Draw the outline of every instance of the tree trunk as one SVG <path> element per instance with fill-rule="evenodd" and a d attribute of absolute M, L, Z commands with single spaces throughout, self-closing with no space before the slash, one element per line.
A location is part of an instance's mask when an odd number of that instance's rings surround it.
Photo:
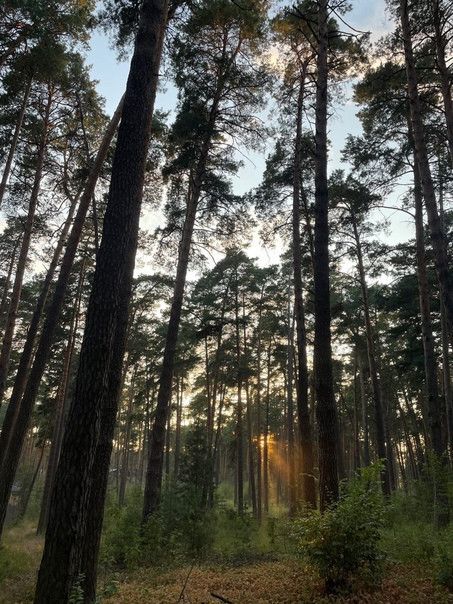
<path fill-rule="evenodd" d="M 73 198 L 64 224 L 45 278 L 29 325 L 25 342 L 20 358 L 11 396 L 2 427 L 2 431 L 0 437 L 0 466 L 6 458 L 7 450 L 10 440 L 14 433 L 14 427 L 19 409 L 19 403 L 24 392 L 28 374 L 34 351 L 36 338 L 47 299 L 59 261 L 74 214 L 77 202 L 77 198 Z"/>
<path fill-rule="evenodd" d="M 54 423 L 52 432 L 51 443 L 39 519 L 37 529 L 37 534 L 44 534 L 48 521 L 51 494 L 60 453 L 67 412 L 67 398 L 70 373 L 74 351 L 80 310 L 83 284 L 85 273 L 85 260 L 82 264 L 77 290 L 75 306 L 71 319 L 70 329 L 63 362 L 63 368 L 61 381 L 55 404 Z"/>
<path fill-rule="evenodd" d="M 358 230 L 355 214 L 351 206 L 350 209 L 350 215 L 353 229 L 358 266 L 363 308 L 364 313 L 368 358 L 373 397 L 375 411 L 376 433 L 376 439 L 378 456 L 384 465 L 382 472 L 381 478 L 383 494 L 389 497 L 391 490 L 390 472 L 389 467 L 391 462 L 387 448 L 386 442 L 385 423 L 381 387 L 378 374 L 375 345 L 375 337 L 370 315 L 368 290 L 363 259 L 361 242 Z"/>
<path fill-rule="evenodd" d="M 20 501 L 20 506 L 19 519 L 22 519 L 25 515 L 27 510 L 31 495 L 37 479 L 37 477 L 41 467 L 44 454 L 45 447 L 44 446 L 40 448 L 40 453 L 36 467 L 29 485 L 26 491 Z"/>
<path fill-rule="evenodd" d="M 264 498 L 263 496 L 264 510 L 265 514 L 268 515 L 269 511 L 269 427 L 270 405 L 270 385 L 271 363 L 271 341 L 269 341 L 267 360 L 267 372 L 266 391 L 264 434 L 263 453 L 263 478 Z"/>
<path fill-rule="evenodd" d="M 301 76 L 297 108 L 296 127 L 296 135 L 293 170 L 293 197 L 292 222 L 293 272 L 297 346 L 297 385 L 296 389 L 302 478 L 302 490 L 304 503 L 312 508 L 316 508 L 316 487 L 314 475 L 313 443 L 308 401 L 308 374 L 307 363 L 305 318 L 302 277 L 302 258 L 300 224 L 300 217 L 302 145 L 302 124 L 304 101 L 306 69 L 305 63 Z"/>
<path fill-rule="evenodd" d="M 358 362 L 359 364 L 359 370 L 360 388 L 362 408 L 362 420 L 364 435 L 364 450 L 363 454 L 364 458 L 364 463 L 365 467 L 369 466 L 371 462 L 370 449 L 369 436 L 369 432 L 368 411 L 366 385 L 365 372 L 363 360 L 361 354 L 359 354 Z"/>
<path fill-rule="evenodd" d="M 142 5 L 139 26 L 126 89 L 123 112 L 113 161 L 111 181 L 103 227 L 103 236 L 97 259 L 80 357 L 74 395 L 70 409 L 55 482 L 43 556 L 37 582 L 35 604 L 60 604 L 68 600 L 76 582 L 84 576 L 84 602 L 94 602 L 96 567 L 103 513 L 103 508 L 119 393 L 128 319 L 128 311 L 137 243 L 144 177 L 168 8 L 168 0 L 145 0 Z"/>
<path fill-rule="evenodd" d="M 18 237 L 14 245 L 6 277 L 1 300 L 0 307 L 0 324 L 2 329 L 8 305 L 9 290 L 11 282 L 11 279 L 14 267 L 16 263 L 16 257 L 18 248 L 21 241 L 21 237 Z M 1 400 L 0 403 L 1 406 Z"/>
<path fill-rule="evenodd" d="M 133 374 L 129 388 L 128 395 L 128 403 L 126 421 L 126 425 L 122 459 L 121 466 L 119 490 L 118 499 L 118 503 L 120 507 L 124 506 L 129 468 L 129 452 L 132 423 L 132 416 L 134 396 L 134 388 L 136 371 L 136 367 L 134 367 Z"/>
<path fill-rule="evenodd" d="M 111 120 L 103 139 L 80 201 L 77 213 L 70 233 L 52 298 L 49 304 L 41 333 L 22 399 L 18 398 L 14 400 L 14 415 L 15 419 L 13 431 L 7 442 L 12 443 L 0 473 L 0 534 L 2 530 L 4 514 L 19 460 L 26 432 L 52 344 L 55 330 L 57 326 L 72 267 L 92 194 L 96 184 L 99 173 L 104 161 L 121 116 L 123 100 L 118 107 Z"/>
<path fill-rule="evenodd" d="M 337 442 L 338 438 L 337 415 L 333 387 L 333 370 L 332 366 L 329 251 L 328 196 L 327 171 L 327 139 L 328 67 L 327 63 L 328 47 L 328 0 L 318 0 L 318 42 L 317 65 L 316 116 L 315 152 L 315 223 L 314 242 L 315 246 L 314 269 L 314 305 L 315 325 L 314 348 L 314 366 L 319 448 L 319 471 L 320 507 L 323 512 L 330 503 L 337 500 L 339 492 L 337 466 Z"/>
<path fill-rule="evenodd" d="M 40 140 L 37 151 L 37 157 L 34 178 L 24 229 L 18 260 L 12 293 L 3 338 L 0 356 L 0 402 L 3 401 L 6 388 L 7 378 L 18 309 L 21 297 L 23 279 L 27 262 L 36 210 L 40 189 L 48 141 L 49 121 L 52 102 L 53 92 L 49 85 L 48 92 L 48 96 L 42 124 L 42 131 Z"/>
<path fill-rule="evenodd" d="M 157 509 L 159 504 L 159 493 L 161 484 L 166 425 L 169 409 L 176 350 L 190 250 L 198 203 L 200 198 L 217 118 L 220 101 L 226 84 L 227 74 L 240 50 L 241 42 L 239 42 L 222 73 L 218 77 L 209 112 L 209 117 L 205 136 L 194 168 L 189 177 L 189 187 L 185 219 L 179 249 L 175 283 L 165 344 L 155 417 L 152 430 L 144 496 L 143 515 L 144 524 Z"/>
<path fill-rule="evenodd" d="M 447 128 L 447 139 L 449 148 L 452 168 L 453 166 L 453 104 L 451 88 L 451 74 L 446 61 L 446 57 L 447 39 L 443 30 L 443 25 L 449 25 L 449 17 L 441 13 L 440 0 L 432 0 L 433 22 L 435 34 L 436 54 L 437 64 L 440 77 L 442 98 L 443 98 L 444 110 Z"/>
<path fill-rule="evenodd" d="M 0 206 L 2 204 L 6 188 L 18 142 L 21 130 L 30 93 L 32 82 L 32 78 L 30 77 L 25 87 L 23 99 L 16 123 L 13 136 L 4 168 L 0 185 Z"/>
<path fill-rule="evenodd" d="M 287 431 L 288 453 L 288 491 L 289 513 L 290 517 L 294 517 L 297 511 L 297 493 L 296 470 L 296 455 L 294 439 L 294 417 L 293 394 L 293 383 L 294 379 L 293 364 L 293 351 L 294 329 L 293 314 L 291 311 L 291 289 L 289 286 L 288 291 L 287 326 L 287 369 L 286 374 L 287 416 Z"/>
<path fill-rule="evenodd" d="M 441 296 L 445 305 L 450 339 L 453 342 L 453 284 L 448 261 L 446 239 L 438 211 L 433 180 L 430 167 L 418 90 L 417 77 L 411 35 L 408 7 L 408 0 L 400 0 L 401 23 L 403 36 L 408 87 L 410 111 L 415 150 L 415 162 L 419 170 L 423 195 L 427 212 L 430 235 L 433 250 L 436 269 L 440 287 Z"/>
<path fill-rule="evenodd" d="M 238 514 L 244 513 L 243 491 L 243 423 L 242 390 L 242 379 L 243 371 L 241 354 L 240 337 L 239 314 L 238 285 L 237 272 L 236 272 L 235 295 L 235 316 L 236 338 L 236 351 L 237 373 L 237 400 L 235 437 L 236 441 L 236 464 L 237 486 L 237 504 Z"/>

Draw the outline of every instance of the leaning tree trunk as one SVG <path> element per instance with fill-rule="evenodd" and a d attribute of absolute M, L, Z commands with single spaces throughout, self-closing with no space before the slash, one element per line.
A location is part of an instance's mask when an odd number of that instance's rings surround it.
<path fill-rule="evenodd" d="M 327 159 L 327 140 L 328 38 L 328 0 L 318 0 L 318 41 L 316 109 L 315 160 L 315 216 L 314 239 L 315 250 L 314 257 L 314 306 L 315 324 L 314 347 L 314 366 L 319 448 L 319 475 L 320 507 L 322 511 L 332 502 L 337 500 L 339 492 L 337 464 L 337 441 L 338 437 L 337 414 L 334 396 L 331 339 L 330 283 L 329 268 L 329 245 Z"/>
<path fill-rule="evenodd" d="M 298 416 L 303 498 L 305 504 L 312 508 L 316 507 L 316 488 L 314 472 L 313 443 L 308 401 L 308 388 L 307 349 L 303 295 L 302 272 L 302 252 L 301 248 L 300 219 L 301 208 L 300 203 L 301 196 L 302 132 L 302 123 L 304 102 L 306 67 L 304 64 L 304 69 L 301 75 L 297 108 L 296 127 L 296 135 L 293 172 L 292 242 L 293 252 L 293 273 L 296 328 L 297 356 L 297 382 L 296 397 Z"/>
<path fill-rule="evenodd" d="M 23 279 L 27 262 L 36 210 L 41 183 L 47 147 L 48 141 L 49 122 L 53 93 L 49 85 L 48 96 L 42 126 L 41 138 L 38 147 L 36 164 L 33 185 L 31 193 L 18 260 L 14 282 L 3 338 L 0 356 L 0 404 L 4 397 L 12 348 L 18 309 L 21 297 Z"/>
<path fill-rule="evenodd" d="M 449 17 L 441 14 L 440 0 L 432 0 L 433 20 L 435 34 L 436 56 L 437 64 L 440 77 L 441 88 L 447 129 L 447 139 L 449 148 L 452 168 L 453 166 L 453 111 L 452 88 L 451 74 L 446 61 L 446 54 L 447 40 L 443 30 L 443 20 L 446 26 L 449 22 Z"/>
<path fill-rule="evenodd" d="M 0 205 L 1 207 L 6 190 L 8 180 L 17 146 L 24 118 L 32 84 L 32 78 L 30 77 L 26 85 L 21 106 L 16 123 L 5 165 L 0 184 Z"/>
<path fill-rule="evenodd" d="M 165 30 L 168 13 L 168 0 L 145 0 L 142 5 L 136 41 L 128 79 L 121 122 L 112 168 L 112 175 L 100 246 L 86 318 L 86 323 L 73 399 L 69 413 L 55 482 L 43 556 L 35 596 L 35 604 L 60 604 L 68 600 L 74 587 L 83 577 L 85 602 L 94 602 L 96 565 L 103 511 L 103 507 L 118 399 L 127 328 L 128 304 L 130 299 L 147 154 Z"/>
<path fill-rule="evenodd" d="M 67 405 L 69 381 L 74 351 L 79 318 L 83 285 L 85 274 L 85 261 L 83 261 L 78 281 L 75 305 L 72 313 L 68 339 L 64 356 L 62 375 L 60 385 L 56 397 L 51 441 L 46 474 L 37 529 L 37 534 L 42 535 L 47 527 L 50 504 L 50 500 L 62 442 L 67 412 Z"/>
<path fill-rule="evenodd" d="M 85 219 L 96 182 L 121 116 L 123 100 L 119 105 L 106 131 L 80 200 L 79 205 L 69 237 L 52 298 L 49 304 L 41 333 L 22 399 L 17 397 L 9 403 L 13 405 L 15 421 L 8 425 L 13 433 L 3 436 L 6 442 L 11 443 L 7 455 L 0 471 L 0 534 L 3 528 L 4 517 L 19 459 L 31 415 L 53 341 L 53 336 L 59 320 L 60 313 L 78 246 L 81 237 Z"/>
<path fill-rule="evenodd" d="M 450 339 L 453 343 L 453 283 L 448 261 L 446 240 L 438 210 L 426 143 L 417 79 L 414 55 L 413 51 L 408 6 L 408 0 L 400 0 L 400 10 L 401 22 L 404 45 L 410 112 L 415 150 L 415 162 L 419 170 L 423 195 L 427 212 L 430 235 L 433 250 L 436 269 L 442 299 L 445 305 Z"/>
<path fill-rule="evenodd" d="M 18 404 L 23 394 L 25 388 L 27 377 L 34 351 L 36 338 L 49 291 L 51 287 L 60 256 L 64 246 L 68 232 L 72 222 L 77 202 L 77 198 L 73 198 L 65 221 L 56 246 L 54 250 L 53 256 L 39 294 L 33 314 L 29 325 L 26 338 L 20 359 L 14 383 L 10 401 L 5 416 L 0 437 L 0 467 L 6 458 L 7 450 L 10 439 L 13 435 L 13 430 L 19 408 Z"/>
<path fill-rule="evenodd" d="M 375 344 L 375 337 L 370 314 L 368 290 L 363 259 L 362 248 L 355 215 L 353 209 L 350 207 L 350 215 L 353 229 L 359 274 L 360 285 L 362 296 L 362 301 L 365 323 L 368 358 L 375 414 L 376 430 L 376 440 L 378 456 L 382 460 L 384 465 L 381 477 L 382 489 L 385 496 L 389 496 L 391 491 L 391 484 L 389 466 L 390 462 L 388 449 L 386 443 L 386 436 L 384 412 L 381 387 L 378 374 Z"/>

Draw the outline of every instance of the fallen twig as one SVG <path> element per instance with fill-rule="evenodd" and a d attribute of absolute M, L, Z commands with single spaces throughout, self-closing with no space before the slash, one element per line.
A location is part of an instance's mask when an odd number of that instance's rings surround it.
<path fill-rule="evenodd" d="M 217 599 L 225 604 L 233 604 L 233 602 L 220 595 L 213 592 L 211 592 L 211 595 L 212 597 Z"/>

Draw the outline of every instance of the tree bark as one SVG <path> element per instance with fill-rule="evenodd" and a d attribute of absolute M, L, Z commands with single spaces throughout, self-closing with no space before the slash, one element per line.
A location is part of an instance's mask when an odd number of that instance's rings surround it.
<path fill-rule="evenodd" d="M 13 405 L 18 405 L 18 409 L 13 408 L 15 418 L 13 431 L 7 442 L 12 443 L 12 447 L 8 447 L 8 453 L 0 471 L 0 533 L 3 526 L 3 520 L 12 485 L 17 468 L 26 432 L 53 341 L 53 336 L 59 320 L 60 314 L 78 245 L 81 237 L 85 219 L 96 182 L 121 116 L 123 100 L 119 105 L 105 133 L 95 161 L 82 194 L 76 216 L 70 233 L 52 298 L 48 308 L 34 358 L 27 381 L 22 399 L 16 398 Z"/>
<path fill-rule="evenodd" d="M 40 140 L 37 151 L 37 158 L 33 184 L 30 197 L 27 216 L 24 227 L 24 231 L 21 244 L 16 271 L 5 328 L 0 356 L 0 402 L 3 401 L 5 392 L 17 316 L 18 309 L 21 297 L 23 279 L 26 267 L 37 205 L 40 189 L 48 141 L 49 124 L 53 95 L 53 89 L 49 86 L 45 111 L 42 123 L 42 131 Z"/>
<path fill-rule="evenodd" d="M 299 437 L 302 478 L 302 490 L 304 503 L 312 508 L 316 508 L 316 488 L 314 472 L 313 443 L 308 401 L 308 373 L 307 364 L 305 316 L 303 296 L 301 238 L 300 229 L 300 217 L 302 145 L 302 122 L 304 102 L 306 70 L 305 64 L 301 75 L 297 107 L 296 126 L 296 134 L 293 173 L 292 241 L 293 253 L 293 274 L 295 309 L 297 353 L 297 380 L 296 399 L 298 415 Z"/>
<path fill-rule="evenodd" d="M 376 434 L 376 439 L 378 456 L 384 465 L 381 476 L 383 494 L 389 497 L 391 490 L 391 486 L 389 466 L 390 462 L 389 453 L 386 442 L 386 437 L 384 413 L 381 386 L 378 374 L 375 344 L 375 335 L 371 320 L 369 302 L 368 290 L 363 259 L 362 248 L 355 213 L 351 206 L 349 209 L 353 230 L 358 267 L 365 323 L 368 359 L 375 412 Z"/>
<path fill-rule="evenodd" d="M 319 455 L 319 473 L 320 507 L 322 511 L 331 503 L 338 499 L 339 492 L 337 466 L 337 443 L 338 437 L 337 414 L 334 396 L 331 339 L 330 281 L 329 258 L 329 244 L 327 162 L 328 38 L 328 0 L 318 0 L 318 39 L 316 101 L 315 166 L 315 216 L 314 239 L 315 248 L 314 265 L 314 313 L 315 317 L 314 360 L 316 404 L 318 427 Z"/>
<path fill-rule="evenodd" d="M 11 396 L 2 427 L 0 438 L 0 467 L 6 458 L 8 448 L 10 440 L 14 434 L 14 427 L 19 409 L 19 404 L 25 388 L 28 374 L 33 356 L 36 338 L 47 299 L 59 261 L 74 214 L 77 202 L 77 198 L 73 198 L 64 224 L 54 251 L 53 256 L 43 283 L 41 289 L 28 329 L 26 338 L 20 358 Z"/>
<path fill-rule="evenodd" d="M 16 263 L 16 257 L 18 248 L 21 241 L 21 237 L 18 237 L 14 245 L 6 277 L 1 300 L 0 307 L 0 320 L 2 329 L 8 305 L 9 290 L 11 282 L 11 279 L 14 267 Z M 0 403 L 1 406 L 1 400 Z"/>
<path fill-rule="evenodd" d="M 416 70 L 412 44 L 408 5 L 408 0 L 400 0 L 400 13 L 404 47 L 409 99 L 410 112 L 415 150 L 415 162 L 418 166 L 425 205 L 427 212 L 430 235 L 433 250 L 436 269 L 442 300 L 445 305 L 450 339 L 453 342 L 453 283 L 448 261 L 446 239 L 438 211 L 433 180 L 429 160 L 426 142 L 419 95 Z"/>
<path fill-rule="evenodd" d="M 67 398 L 70 373 L 74 351 L 78 322 L 80 311 L 83 283 L 85 274 L 85 262 L 83 262 L 79 278 L 77 289 L 75 306 L 72 314 L 69 334 L 63 362 L 63 368 L 61 381 L 59 389 L 57 393 L 51 442 L 46 475 L 37 529 L 37 534 L 44 534 L 48 521 L 51 494 L 60 453 L 67 412 Z"/>
<path fill-rule="evenodd" d="M 20 134 L 22 127 L 28 101 L 31 89 L 32 79 L 30 76 L 26 85 L 22 102 L 19 112 L 9 150 L 4 168 L 0 185 L 0 205 L 1 207 L 6 190 L 8 180 L 10 173 Z"/>
<path fill-rule="evenodd" d="M 94 602 L 96 569 L 104 501 L 117 407 L 128 320 L 128 311 L 137 243 L 139 222 L 148 147 L 168 10 L 168 0 L 145 0 L 142 5 L 138 29 L 124 101 L 124 106 L 113 163 L 111 181 L 103 227 L 103 235 L 97 259 L 80 357 L 74 395 L 70 409 L 55 482 L 43 556 L 35 596 L 35 604 L 60 604 L 68 600 L 75 584 L 84 576 L 84 602 Z"/>
<path fill-rule="evenodd" d="M 453 104 L 451 88 L 451 74 L 446 61 L 446 54 L 447 40 L 443 30 L 443 21 L 446 26 L 449 22 L 448 16 L 442 15 L 442 11 L 440 5 L 440 0 L 432 0 L 433 21 L 435 36 L 436 56 L 441 85 L 441 90 L 447 129 L 447 138 L 450 154 L 451 164 L 453 168 Z"/>

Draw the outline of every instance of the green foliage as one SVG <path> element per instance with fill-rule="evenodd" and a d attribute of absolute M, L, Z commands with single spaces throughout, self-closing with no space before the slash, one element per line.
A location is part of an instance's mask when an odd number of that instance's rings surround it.
<path fill-rule="evenodd" d="M 317 511 L 311 511 L 297 520 L 292 525 L 293 534 L 299 546 L 299 552 L 315 566 L 325 583 L 327 592 L 334 592 L 349 589 L 353 580 L 358 578 L 370 582 L 375 582 L 380 576 L 383 558 L 382 551 L 379 546 L 381 532 L 384 522 L 384 509 L 380 486 L 380 465 L 374 465 L 361 471 L 360 475 L 344 486 L 339 502 L 322 514 Z"/>

